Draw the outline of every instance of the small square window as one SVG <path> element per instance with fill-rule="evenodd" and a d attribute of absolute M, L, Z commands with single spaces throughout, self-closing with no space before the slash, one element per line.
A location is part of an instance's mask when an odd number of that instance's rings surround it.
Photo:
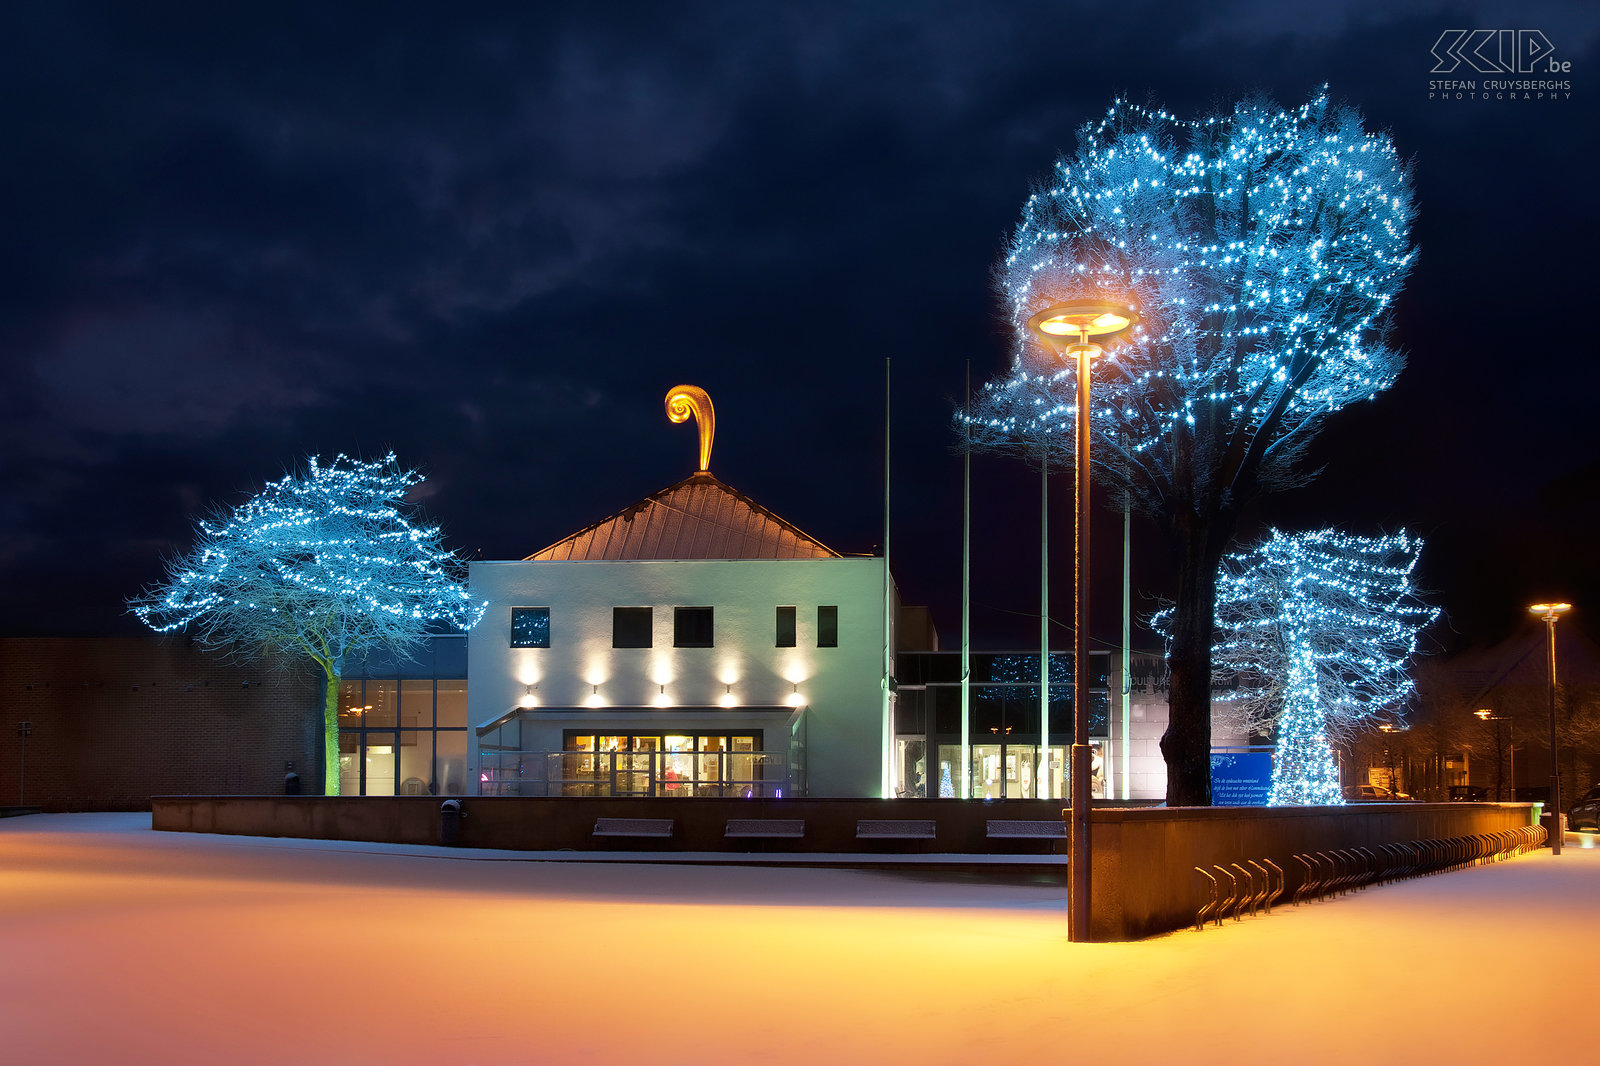
<path fill-rule="evenodd" d="M 819 606 L 817 618 L 817 646 L 829 648 L 838 646 L 838 606 Z"/>
<path fill-rule="evenodd" d="M 713 647 L 713 608 L 708 607 L 676 607 L 674 613 L 674 647 Z"/>
<path fill-rule="evenodd" d="M 652 631 L 652 607 L 615 607 L 614 611 L 613 626 L 613 648 L 649 648 L 653 646 Z"/>
<path fill-rule="evenodd" d="M 550 644 L 550 609 L 546 607 L 512 607 L 511 612 L 510 639 L 510 648 L 548 648 Z"/>
<path fill-rule="evenodd" d="M 778 606 L 776 610 L 776 635 L 775 646 L 782 648 L 796 646 L 796 632 L 797 610 L 795 606 Z"/>

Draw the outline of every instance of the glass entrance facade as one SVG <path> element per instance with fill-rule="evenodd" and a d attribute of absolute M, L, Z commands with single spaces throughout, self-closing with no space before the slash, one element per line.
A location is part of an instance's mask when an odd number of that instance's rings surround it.
<path fill-rule="evenodd" d="M 1040 656 L 1036 653 L 972 653 L 968 711 L 969 762 L 972 799 L 1036 798 L 1066 796 L 1073 719 L 1071 654 L 1049 654 L 1048 773 L 1041 775 Z M 959 797 L 961 777 L 961 661 L 958 652 L 902 653 L 896 657 L 895 735 L 892 768 L 893 795 L 908 798 Z M 1107 690 L 1108 655 L 1091 653 L 1090 702 L 1091 792 L 1097 799 L 1109 796 L 1109 702 Z"/>

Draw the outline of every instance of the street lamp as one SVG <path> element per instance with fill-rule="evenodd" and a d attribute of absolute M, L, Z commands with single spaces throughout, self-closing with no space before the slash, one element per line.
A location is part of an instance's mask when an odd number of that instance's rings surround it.
<path fill-rule="evenodd" d="M 1553 828 L 1551 834 L 1552 854 L 1558 856 L 1561 852 L 1563 837 L 1558 764 L 1555 702 L 1557 673 L 1556 666 L 1555 622 L 1565 613 L 1571 609 L 1571 605 L 1566 603 L 1531 604 L 1528 611 L 1546 621 L 1548 637 L 1548 705 L 1550 729 L 1550 798 Z"/>
<path fill-rule="evenodd" d="M 1073 662 L 1073 739 L 1070 762 L 1069 911 L 1069 941 L 1086 942 L 1090 939 L 1091 838 L 1090 820 L 1092 756 L 1089 741 L 1088 640 L 1091 363 L 1104 350 L 1090 338 L 1110 339 L 1124 332 L 1139 320 L 1136 310 L 1124 304 L 1094 300 L 1073 300 L 1051 306 L 1030 317 L 1027 326 L 1063 360 L 1076 360 L 1077 400 L 1075 463 L 1075 626 Z"/>
<path fill-rule="evenodd" d="M 1491 709 L 1481 709 L 1474 712 L 1476 716 L 1485 721 L 1495 723 L 1497 746 L 1497 799 L 1515 800 L 1514 749 L 1514 724 L 1507 727 L 1511 731 L 1511 744 L 1502 743 L 1499 722 L 1514 722 L 1514 716 L 1496 716 Z M 1506 795 L 1501 795 L 1502 791 L 1499 780 L 1500 766 L 1498 755 L 1501 747 L 1505 747 L 1507 768 L 1506 778 L 1509 779 L 1509 788 Z"/>

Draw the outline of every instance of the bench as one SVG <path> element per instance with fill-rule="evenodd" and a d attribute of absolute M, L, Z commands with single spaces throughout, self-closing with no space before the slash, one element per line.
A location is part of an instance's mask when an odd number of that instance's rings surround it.
<path fill-rule="evenodd" d="M 986 825 L 986 837 L 990 839 L 1022 839 L 1065 838 L 1069 835 L 1066 823 L 1062 821 L 1046 820 L 987 820 Z"/>
<path fill-rule="evenodd" d="M 936 820 L 872 820 L 864 819 L 857 821 L 856 839 L 873 840 L 933 840 L 936 836 Z"/>
<path fill-rule="evenodd" d="M 805 823 L 804 819 L 727 819 L 724 836 L 728 838 L 767 839 L 798 839 L 804 837 Z"/>
<path fill-rule="evenodd" d="M 669 838 L 673 835 L 674 819 L 598 818 L 595 824 L 592 836 L 599 837 L 630 838 Z"/>

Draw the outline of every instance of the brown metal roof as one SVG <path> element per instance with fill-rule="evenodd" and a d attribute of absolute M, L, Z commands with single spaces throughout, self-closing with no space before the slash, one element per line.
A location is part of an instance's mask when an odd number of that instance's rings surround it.
<path fill-rule="evenodd" d="M 838 558 L 837 553 L 704 470 L 529 556 L 524 561 L 575 560 L 668 560 Z"/>

